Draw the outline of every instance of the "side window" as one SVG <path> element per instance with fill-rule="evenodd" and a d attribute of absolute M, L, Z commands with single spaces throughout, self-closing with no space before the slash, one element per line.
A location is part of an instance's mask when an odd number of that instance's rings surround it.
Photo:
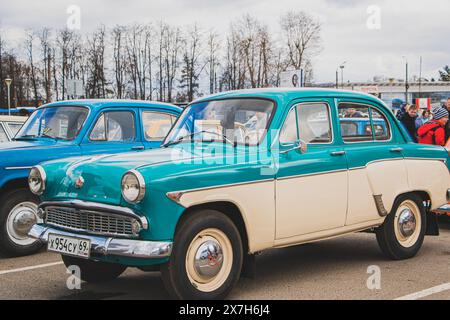
<path fill-rule="evenodd" d="M 280 143 L 283 144 L 292 144 L 299 140 L 297 124 L 296 115 L 296 108 L 293 108 L 289 113 L 281 130 L 280 135 Z"/>
<path fill-rule="evenodd" d="M 143 129 L 145 138 L 148 141 L 159 141 L 164 140 L 170 130 L 172 126 L 176 120 L 175 116 L 168 114 L 161 113 L 148 111 L 144 111 L 142 114 Z"/>
<path fill-rule="evenodd" d="M 331 125 L 329 108 L 326 104 L 320 103 L 312 103 L 310 104 L 302 104 L 297 107 L 300 138 L 308 144 L 315 144 L 332 143 L 332 129 Z"/>
<path fill-rule="evenodd" d="M 332 130 L 330 118 L 330 112 L 329 108 L 326 104 L 318 103 L 312 103 L 310 104 L 301 104 L 292 109 L 288 115 L 280 133 L 280 143 L 284 144 L 293 143 L 300 139 L 304 141 L 308 144 L 320 144 L 332 142 Z"/>
<path fill-rule="evenodd" d="M 391 137 L 391 133 L 388 120 L 381 112 L 374 108 L 354 103 L 343 103 L 339 105 L 339 114 L 342 137 L 345 142 L 356 142 L 383 141 L 389 140 Z M 373 131 L 374 128 L 375 134 Z"/>
<path fill-rule="evenodd" d="M 9 141 L 5 131 L 2 125 L 0 123 L 0 142 L 5 142 Z"/>
<path fill-rule="evenodd" d="M 134 115 L 128 111 L 112 111 L 103 113 L 98 119 L 89 137 L 93 141 L 102 141 L 117 142 L 134 141 L 136 136 L 136 132 Z"/>
<path fill-rule="evenodd" d="M 371 112 L 374 130 L 375 130 L 375 139 L 378 141 L 383 141 L 390 140 L 391 136 L 391 132 L 387 118 L 382 113 L 377 110 L 373 108 L 371 108 Z"/>
<path fill-rule="evenodd" d="M 345 142 L 357 142 L 372 141 L 373 139 L 371 128 L 371 124 L 369 111 L 368 107 L 356 104 L 349 104 L 345 103 L 339 105 L 339 115 L 342 137 Z"/>
<path fill-rule="evenodd" d="M 23 124 L 18 123 L 14 123 L 11 122 L 7 123 L 7 125 L 9 128 L 13 136 L 15 136 L 20 129 L 21 129 L 22 125 Z"/>

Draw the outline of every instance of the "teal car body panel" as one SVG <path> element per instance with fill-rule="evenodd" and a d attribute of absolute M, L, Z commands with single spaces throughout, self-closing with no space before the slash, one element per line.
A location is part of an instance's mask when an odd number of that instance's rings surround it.
<path fill-rule="evenodd" d="M 47 162 L 41 165 L 47 174 L 47 188 L 42 197 L 42 201 L 63 201 L 76 199 L 84 201 L 101 203 L 129 208 L 138 214 L 146 217 L 150 226 L 147 230 L 141 231 L 139 239 L 150 241 L 173 241 L 177 224 L 187 208 L 168 197 L 169 193 L 264 181 L 271 182 L 275 193 L 275 184 L 278 179 L 329 172 L 353 170 L 364 167 L 373 162 L 382 159 L 425 158 L 448 161 L 448 152 L 442 147 L 414 144 L 409 136 L 385 104 L 373 96 L 352 92 L 332 90 L 309 89 L 299 90 L 266 89 L 262 90 L 248 90 L 223 93 L 200 99 L 193 103 L 199 103 L 229 99 L 263 99 L 273 101 L 275 106 L 268 133 L 258 146 L 233 145 L 217 142 L 195 142 L 183 143 L 165 148 L 117 155 L 79 157 Z M 300 103 L 323 102 L 329 106 L 333 137 L 332 142 L 327 144 L 311 144 L 305 154 L 282 154 L 286 147 L 278 144 L 279 132 L 291 108 Z M 337 106 L 341 102 L 350 102 L 368 104 L 377 108 L 387 117 L 392 135 L 389 141 L 377 142 L 345 143 L 342 139 Z M 137 204 L 130 204 L 123 199 L 120 186 L 123 175 L 130 170 L 136 170 L 145 178 L 146 194 L 143 200 Z M 168 258 L 162 259 L 142 259 L 119 257 L 100 257 L 95 258 L 104 261 L 112 261 L 132 266 L 154 265 L 166 262 Z M 86 182 L 82 189 L 78 189 L 74 186 L 75 180 L 82 174 Z M 346 157 L 333 156 L 333 153 L 346 152 Z"/>

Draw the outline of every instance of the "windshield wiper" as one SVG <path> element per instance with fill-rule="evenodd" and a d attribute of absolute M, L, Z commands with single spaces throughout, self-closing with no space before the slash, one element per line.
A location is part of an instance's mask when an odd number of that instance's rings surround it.
<path fill-rule="evenodd" d="M 178 144 L 185 140 L 186 138 L 190 138 L 191 139 L 197 135 L 205 133 L 218 135 L 219 136 L 223 138 L 223 141 L 228 143 L 234 146 L 236 146 L 236 144 L 229 139 L 224 135 L 216 132 L 204 131 L 198 131 L 179 138 L 179 139 L 165 143 L 165 144 L 161 146 L 165 148 L 167 147 Z"/>

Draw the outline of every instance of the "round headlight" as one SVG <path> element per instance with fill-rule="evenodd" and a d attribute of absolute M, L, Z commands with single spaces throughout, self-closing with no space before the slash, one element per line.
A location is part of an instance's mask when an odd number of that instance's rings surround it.
<path fill-rule="evenodd" d="M 144 198 L 145 194 L 145 183 L 144 179 L 140 173 L 134 170 L 128 172 L 123 176 L 121 186 L 122 190 L 122 194 L 124 198 L 127 202 L 135 204 L 140 202 Z"/>
<path fill-rule="evenodd" d="M 28 179 L 29 187 L 32 193 L 38 195 L 42 195 L 45 189 L 46 175 L 44 169 L 40 166 L 36 166 L 31 169 Z"/>

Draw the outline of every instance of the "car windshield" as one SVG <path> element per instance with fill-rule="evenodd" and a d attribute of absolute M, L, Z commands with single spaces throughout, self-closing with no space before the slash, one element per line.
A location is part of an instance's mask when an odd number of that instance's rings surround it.
<path fill-rule="evenodd" d="M 264 137 L 267 131 L 270 120 L 274 111 L 274 104 L 272 101 L 259 99 L 230 99 L 223 100 L 203 102 L 190 105 L 184 112 L 167 137 L 164 144 L 166 146 L 186 141 L 209 141 L 230 142 L 234 144 L 250 145 L 258 145 Z"/>
<path fill-rule="evenodd" d="M 88 109 L 84 107 L 65 107 L 51 107 L 39 109 L 35 111 L 16 136 L 15 139 L 22 139 L 43 138 L 41 137 L 63 140 L 72 140 L 76 138 L 86 119 L 88 114 Z"/>

